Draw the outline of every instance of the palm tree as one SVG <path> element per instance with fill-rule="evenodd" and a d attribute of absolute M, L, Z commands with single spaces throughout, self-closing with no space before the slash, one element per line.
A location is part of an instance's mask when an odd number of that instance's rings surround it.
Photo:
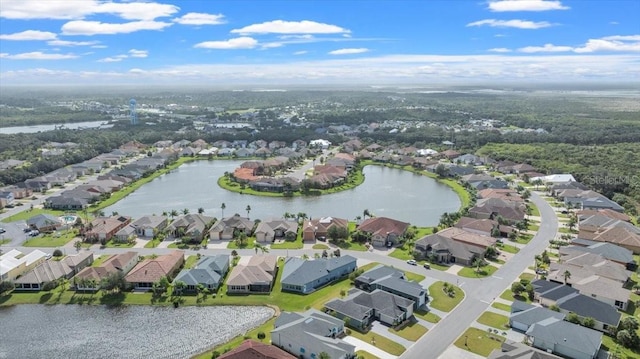
<path fill-rule="evenodd" d="M 249 219 L 249 215 L 251 210 L 251 206 L 249 205 L 247 205 L 245 211 L 246 209 L 247 214 L 247 218 Z"/>
<path fill-rule="evenodd" d="M 473 264 L 476 268 L 476 273 L 480 273 L 480 268 L 484 265 L 484 261 L 483 259 L 478 257 L 479 258 L 474 259 Z"/>
<path fill-rule="evenodd" d="M 366 219 L 367 217 L 371 217 L 371 214 L 369 210 L 368 209 L 364 209 L 363 214 L 363 219 Z"/>
<path fill-rule="evenodd" d="M 572 278 L 571 277 L 571 274 L 569 270 L 565 270 L 563 274 L 564 279 L 564 283 L 566 286 L 568 279 Z"/>
<path fill-rule="evenodd" d="M 170 213 L 170 215 L 171 219 L 172 219 L 178 216 L 178 214 L 179 214 L 177 210 L 173 209 L 175 210 L 171 210 Z"/>
<path fill-rule="evenodd" d="M 222 203 L 221 206 L 221 218 L 224 218 L 224 211 L 226 207 L 225 203 Z"/>
<path fill-rule="evenodd" d="M 199 207 L 198 210 L 198 214 L 203 214 L 205 211 L 203 207 Z"/>
<path fill-rule="evenodd" d="M 182 211 L 183 214 L 185 215 L 189 214 L 189 210 L 188 208 L 184 208 Z"/>

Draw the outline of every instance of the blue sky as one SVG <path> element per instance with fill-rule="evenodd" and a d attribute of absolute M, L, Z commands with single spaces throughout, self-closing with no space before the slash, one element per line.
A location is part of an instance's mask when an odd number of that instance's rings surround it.
<path fill-rule="evenodd" d="M 517 81 L 537 82 L 558 81 L 640 82 L 640 0 L 568 1 L 535 0 L 359 1 L 328 0 L 182 1 L 20 0 L 0 0 L 0 84 L 129 84 L 138 83 L 187 84 L 191 83 L 214 84 L 253 83 L 259 84 L 378 83 L 451 83 Z"/>

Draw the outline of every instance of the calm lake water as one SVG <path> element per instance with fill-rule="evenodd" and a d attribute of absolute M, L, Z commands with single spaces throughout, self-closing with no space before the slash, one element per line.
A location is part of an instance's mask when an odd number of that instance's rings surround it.
<path fill-rule="evenodd" d="M 231 172 L 244 161 L 200 161 L 184 164 L 173 172 L 155 179 L 112 206 L 105 209 L 106 215 L 116 211 L 120 214 L 138 218 L 143 215 L 160 214 L 165 211 L 188 209 L 194 214 L 201 206 L 207 215 L 219 218 L 222 214 L 221 204 L 225 203 L 224 217 L 238 213 L 246 217 L 247 204 L 251 207 L 249 217 L 253 219 L 265 219 L 282 216 L 285 212 L 294 213 L 303 212 L 313 218 L 331 216 L 352 220 L 357 216 L 361 216 L 366 208 L 376 216 L 385 216 L 404 221 L 419 226 L 432 226 L 437 224 L 443 212 L 454 212 L 459 210 L 461 203 L 457 194 L 448 187 L 430 178 L 402 170 L 378 166 L 368 166 L 364 168 L 365 179 L 364 183 L 353 189 L 333 194 L 314 197 L 297 197 L 291 198 L 254 196 L 227 191 L 217 186 L 217 181 L 226 171 Z"/>
<path fill-rule="evenodd" d="M 173 308 L 145 306 L 127 306 L 119 308 L 108 308 L 104 306 L 52 305 L 20 305 L 0 308 L 0 358 L 15 359 L 49 358 L 54 359 L 87 358 L 188 358 L 261 324 L 273 316 L 274 310 L 266 307 L 236 307 L 230 306 Z"/>
<path fill-rule="evenodd" d="M 51 131 L 61 126 L 65 129 L 93 128 L 104 127 L 102 128 L 112 127 L 112 125 L 108 125 L 100 126 L 106 122 L 102 121 L 89 121 L 85 122 L 68 123 L 56 124 L 48 124 L 38 125 L 22 126 L 4 127 L 0 128 L 0 134 L 32 133 L 42 132 L 47 131 Z"/>

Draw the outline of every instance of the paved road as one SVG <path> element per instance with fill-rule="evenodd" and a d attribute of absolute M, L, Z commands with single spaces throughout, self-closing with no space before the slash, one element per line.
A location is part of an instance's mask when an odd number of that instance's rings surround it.
<path fill-rule="evenodd" d="M 548 246 L 549 240 L 554 238 L 558 227 L 557 217 L 550 205 L 534 192 L 531 197 L 532 202 L 537 206 L 541 214 L 541 224 L 537 235 L 509 261 L 502 266 L 492 277 L 476 280 L 467 280 L 462 287 L 467 295 L 457 308 L 444 318 L 431 330 L 403 354 L 400 358 L 411 359 L 425 358 L 425 353 L 429 353 L 429 357 L 436 358 L 443 354 L 449 345 L 473 323 L 477 317 L 489 307 L 494 298 L 498 297 L 528 266 L 532 265 L 535 255 L 540 253 Z"/>

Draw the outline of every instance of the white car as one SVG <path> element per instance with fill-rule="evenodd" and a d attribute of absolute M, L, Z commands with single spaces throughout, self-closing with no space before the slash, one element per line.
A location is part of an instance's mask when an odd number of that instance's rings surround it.
<path fill-rule="evenodd" d="M 417 265 L 417 262 L 415 260 L 411 259 L 412 260 L 407 260 L 407 264 L 413 265 Z"/>

